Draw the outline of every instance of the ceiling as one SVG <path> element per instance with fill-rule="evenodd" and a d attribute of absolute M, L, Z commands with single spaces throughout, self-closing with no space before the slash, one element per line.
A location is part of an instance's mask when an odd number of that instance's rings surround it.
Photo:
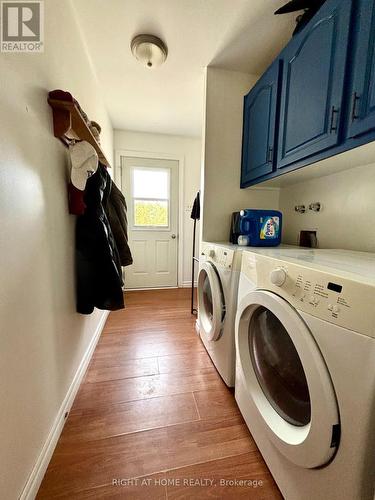
<path fill-rule="evenodd" d="M 210 65 L 220 68 L 257 74 L 261 74 L 288 41 L 294 26 L 295 14 L 274 16 L 273 12 L 287 0 L 74 0 L 74 5 L 87 47 L 103 91 L 104 97 L 114 128 L 159 133 L 194 136 L 200 136 L 201 132 L 203 102 L 204 68 Z M 160 68 L 148 69 L 135 60 L 130 51 L 130 40 L 139 33 L 149 33 L 161 37 L 168 46 L 168 60 Z"/>

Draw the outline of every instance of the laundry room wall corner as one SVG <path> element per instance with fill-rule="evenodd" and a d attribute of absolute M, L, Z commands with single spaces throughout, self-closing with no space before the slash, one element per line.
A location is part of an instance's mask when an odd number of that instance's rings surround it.
<path fill-rule="evenodd" d="M 279 209 L 279 190 L 272 188 L 240 189 L 240 179 L 242 140 L 243 98 L 258 80 L 258 76 L 240 72 L 225 70 L 213 67 L 207 67 L 205 74 L 205 91 L 203 139 L 202 196 L 203 201 L 202 240 L 207 241 L 228 241 L 231 212 L 246 208 Z M 226 194 L 219 196 L 218 193 Z"/>
<path fill-rule="evenodd" d="M 338 248 L 357 251 L 375 252 L 375 227 L 371 222 L 371 215 L 375 210 L 375 163 L 361 166 L 281 188 L 280 195 L 280 208 L 287 222 L 284 227 L 283 242 L 287 244 L 298 244 L 300 230 L 316 230 L 319 248 Z M 320 213 L 308 210 L 303 214 L 297 213 L 294 209 L 295 205 L 305 204 L 307 208 L 313 202 L 320 202 L 322 207 Z"/>

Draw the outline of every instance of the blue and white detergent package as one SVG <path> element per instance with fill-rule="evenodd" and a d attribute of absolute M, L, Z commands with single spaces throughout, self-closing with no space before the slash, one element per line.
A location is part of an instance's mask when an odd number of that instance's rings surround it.
<path fill-rule="evenodd" d="M 249 246 L 263 246 L 267 247 L 278 246 L 281 242 L 282 220 L 282 216 L 281 212 L 274 210 L 245 209 L 240 211 L 240 231 L 242 235 L 247 237 Z"/>

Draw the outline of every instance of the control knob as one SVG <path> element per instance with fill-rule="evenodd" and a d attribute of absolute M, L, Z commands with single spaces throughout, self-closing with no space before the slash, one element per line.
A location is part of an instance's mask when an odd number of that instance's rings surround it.
<path fill-rule="evenodd" d="M 209 257 L 213 258 L 215 255 L 215 251 L 214 249 L 210 249 L 208 253 Z"/>
<path fill-rule="evenodd" d="M 285 283 L 287 276 L 287 274 L 285 270 L 281 268 L 277 268 L 272 271 L 270 275 L 270 279 L 271 283 L 275 285 L 280 287 L 281 286 Z"/>

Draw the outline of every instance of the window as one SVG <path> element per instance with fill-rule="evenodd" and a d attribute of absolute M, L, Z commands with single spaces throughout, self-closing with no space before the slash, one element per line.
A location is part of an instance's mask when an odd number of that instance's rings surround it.
<path fill-rule="evenodd" d="M 167 168 L 143 168 L 133 167 L 132 172 L 133 213 L 133 223 L 134 227 L 142 228 L 169 228 L 169 216 L 170 208 L 169 204 L 170 192 L 170 170 Z"/>

